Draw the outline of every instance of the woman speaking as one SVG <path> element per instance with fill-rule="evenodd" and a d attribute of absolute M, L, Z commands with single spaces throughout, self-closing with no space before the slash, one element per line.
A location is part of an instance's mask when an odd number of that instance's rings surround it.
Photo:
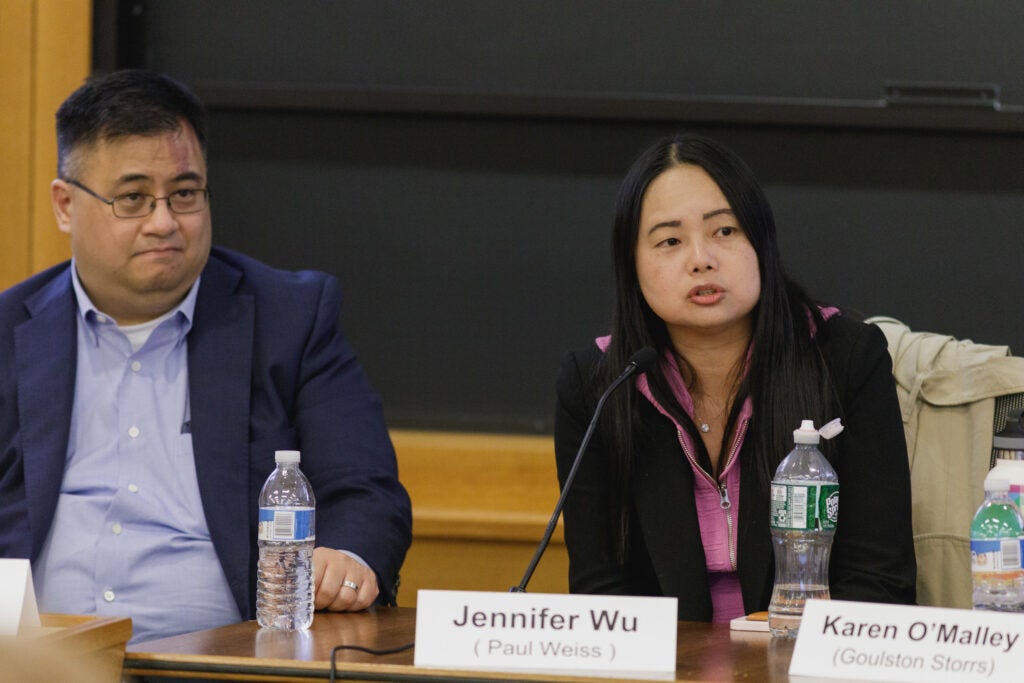
<path fill-rule="evenodd" d="M 839 416 L 846 430 L 821 447 L 840 477 L 841 502 L 828 575 L 833 599 L 914 603 L 916 571 L 911 525 L 910 483 L 904 436 L 885 338 L 879 330 L 812 300 L 786 273 L 779 255 L 773 216 L 765 196 L 746 163 L 714 141 L 690 134 L 657 141 L 634 162 L 620 187 L 612 239 L 616 295 L 612 332 L 584 350 L 565 356 L 558 381 L 555 438 L 559 480 L 563 486 L 599 395 L 639 349 L 651 345 L 660 356 L 651 368 L 612 394 L 565 503 L 564 520 L 572 592 L 678 597 L 680 620 L 721 621 L 768 608 L 773 582 L 773 553 L 769 525 L 769 489 L 774 469 L 792 447 L 792 432 L 806 418 L 820 425 Z"/>

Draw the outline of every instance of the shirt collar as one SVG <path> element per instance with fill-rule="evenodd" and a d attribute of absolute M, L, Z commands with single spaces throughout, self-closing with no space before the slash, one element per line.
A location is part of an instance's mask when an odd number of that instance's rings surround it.
<path fill-rule="evenodd" d="M 75 293 L 79 311 L 80 319 L 86 322 L 89 328 L 91 328 L 100 317 L 113 320 L 110 316 L 99 310 L 93 303 L 87 294 L 79 278 L 74 257 L 71 261 L 71 275 L 73 288 Z M 193 322 L 194 312 L 201 276 L 201 274 L 193 284 L 184 298 L 171 312 L 180 313 L 184 320 L 184 332 L 189 331 Z"/>

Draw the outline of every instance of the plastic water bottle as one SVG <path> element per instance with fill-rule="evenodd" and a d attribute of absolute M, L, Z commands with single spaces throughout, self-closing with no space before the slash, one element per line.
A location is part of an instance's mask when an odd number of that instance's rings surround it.
<path fill-rule="evenodd" d="M 817 447 L 820 435 L 810 420 L 803 420 L 800 428 L 794 431 L 795 448 L 780 462 L 771 485 L 771 532 L 773 539 L 775 563 L 775 580 L 769 610 L 769 630 L 774 637 L 793 638 L 798 632 L 806 600 L 813 598 L 829 599 L 828 572 L 830 551 L 838 517 L 839 487 L 837 474 Z"/>
<path fill-rule="evenodd" d="M 1008 414 L 1005 427 L 993 436 L 993 454 L 994 466 L 985 479 L 1006 479 L 1010 484 L 1009 497 L 1021 510 L 1021 500 L 1024 489 L 1024 418 L 1024 409 L 1015 409 Z"/>
<path fill-rule="evenodd" d="M 312 557 L 315 538 L 315 500 L 310 483 L 299 468 L 300 452 L 282 450 L 275 453 L 276 468 L 266 480 L 259 497 L 259 504 L 257 594 L 256 598 L 257 620 L 261 627 L 286 630 L 306 629 L 312 624 L 314 607 L 314 583 Z"/>
<path fill-rule="evenodd" d="M 1024 573 L 1021 563 L 1022 518 L 1019 510 L 1009 497 L 1010 483 L 1003 479 L 985 479 L 985 500 L 979 508 L 971 525 L 971 562 L 973 586 L 973 609 L 1012 612 L 1024 612 Z"/>

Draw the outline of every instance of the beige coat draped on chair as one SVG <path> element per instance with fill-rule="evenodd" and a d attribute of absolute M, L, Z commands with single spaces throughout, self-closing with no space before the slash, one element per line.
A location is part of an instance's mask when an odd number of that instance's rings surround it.
<path fill-rule="evenodd" d="M 912 482 L 914 540 L 918 569 L 917 596 L 919 604 L 964 608 L 972 607 L 969 535 L 971 519 L 984 497 L 983 482 L 990 466 L 995 398 L 1024 392 L 1024 358 L 1011 356 L 1009 347 L 978 344 L 935 333 L 911 331 L 905 324 L 891 318 L 876 317 L 866 320 L 879 326 L 886 335 L 904 423 Z"/>

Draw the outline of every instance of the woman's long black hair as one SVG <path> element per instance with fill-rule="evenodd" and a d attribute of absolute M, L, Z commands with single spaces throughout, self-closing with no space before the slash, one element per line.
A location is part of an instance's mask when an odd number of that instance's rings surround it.
<path fill-rule="evenodd" d="M 753 415 L 746 436 L 743 466 L 756 468 L 758 484 L 767 487 L 778 464 L 792 446 L 792 433 L 802 419 L 814 419 L 817 425 L 835 416 L 827 413 L 832 402 L 828 374 L 816 344 L 811 324 L 819 331 L 824 323 L 816 305 L 784 271 L 778 250 L 775 224 L 770 206 L 751 170 L 740 158 L 711 139 L 689 134 L 664 137 L 640 155 L 625 176 L 618 194 L 612 244 L 616 297 L 611 344 L 607 350 L 599 384 L 606 385 L 624 367 L 633 352 L 650 345 L 663 354 L 672 344 L 665 324 L 649 307 L 640 290 L 636 268 L 636 249 L 643 198 L 650 183 L 667 169 L 686 164 L 698 165 L 718 184 L 758 257 L 761 285 L 760 299 L 752 312 L 752 333 L 749 369 L 740 386 L 731 411 L 730 425 L 744 396 L 752 397 Z M 639 394 L 632 383 L 612 396 L 601 428 L 612 454 L 618 488 L 612 512 L 616 530 L 611 541 L 621 562 L 626 555 L 630 517 L 633 463 L 644 454 L 635 451 L 635 437 L 643 426 L 636 416 Z M 649 384 L 657 401 L 696 436 L 692 422 L 674 397 L 659 362 L 646 372 Z"/>

